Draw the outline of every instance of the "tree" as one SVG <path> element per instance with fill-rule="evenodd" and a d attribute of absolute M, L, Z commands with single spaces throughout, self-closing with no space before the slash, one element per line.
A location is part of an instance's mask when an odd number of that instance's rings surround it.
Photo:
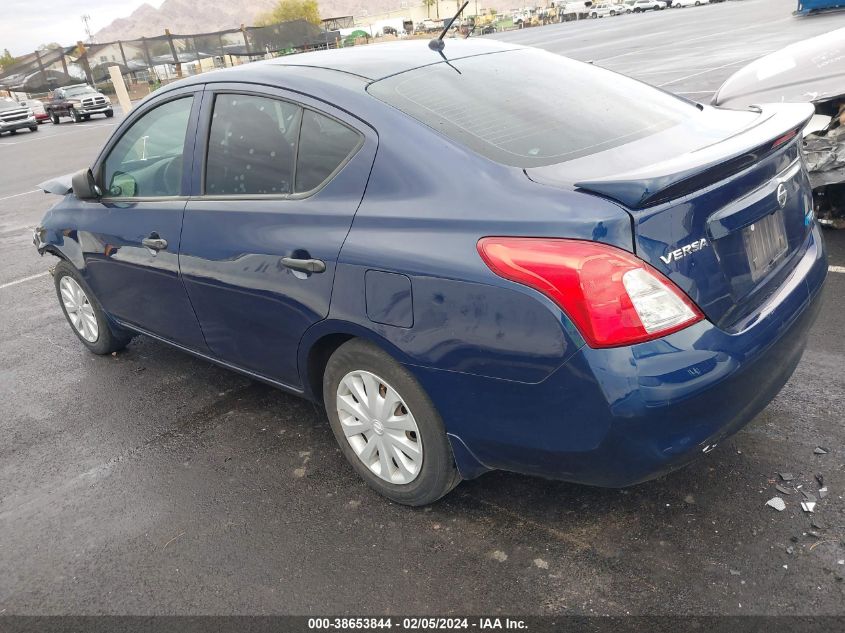
<path fill-rule="evenodd" d="M 10 53 L 8 49 L 4 49 L 2 55 L 0 55 L 0 69 L 4 69 L 11 66 L 15 63 L 15 59 Z"/>
<path fill-rule="evenodd" d="M 435 4 L 438 0 L 423 0 L 424 5 L 427 7 L 427 17 L 430 18 L 430 10 L 431 6 Z"/>
<path fill-rule="evenodd" d="M 281 0 L 274 9 L 260 16 L 257 21 L 259 26 L 266 26 L 283 22 L 303 19 L 311 23 L 319 26 L 321 22 L 317 0 Z"/>

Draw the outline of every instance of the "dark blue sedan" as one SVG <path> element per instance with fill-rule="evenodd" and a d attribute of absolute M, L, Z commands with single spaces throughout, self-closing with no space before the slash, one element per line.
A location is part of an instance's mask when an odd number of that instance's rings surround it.
<path fill-rule="evenodd" d="M 60 258 L 54 276 L 60 305 L 78 338 L 95 354 L 111 354 L 140 333 L 323 404 L 346 459 L 369 485 L 394 501 L 414 505 L 432 502 L 466 479 L 496 468 L 603 486 L 626 486 L 661 475 L 710 450 L 757 415 L 786 383 L 801 358 L 828 268 L 800 149 L 800 132 L 812 113 L 811 105 L 765 105 L 742 111 L 702 106 L 605 70 L 539 51 L 487 41 L 449 40 L 442 55 L 418 41 L 297 55 L 191 77 L 155 92 L 124 119 L 89 170 L 44 186 L 65 197 L 49 211 L 34 235 L 37 249 Z"/>

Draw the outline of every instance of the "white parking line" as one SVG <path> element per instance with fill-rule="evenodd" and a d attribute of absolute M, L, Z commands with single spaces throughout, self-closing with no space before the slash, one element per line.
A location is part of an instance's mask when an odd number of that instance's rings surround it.
<path fill-rule="evenodd" d="M 829 266 L 829 272 L 838 273 L 845 273 L 845 266 L 840 266 L 833 265 Z"/>
<path fill-rule="evenodd" d="M 24 192 L 3 197 L 0 197 L 0 201 L 2 201 L 34 193 L 41 192 L 41 189 L 32 189 L 34 190 Z"/>
<path fill-rule="evenodd" d="M 18 141 L 6 142 L 0 142 L 0 147 L 11 146 L 43 140 L 46 140 L 69 134 L 95 130 L 104 127 L 112 127 L 118 124 L 116 123 L 105 123 L 97 125 L 90 125 L 81 129 L 71 130 L 64 132 L 58 132 L 54 134 L 46 134 L 40 135 L 36 138 L 30 138 Z"/>
<path fill-rule="evenodd" d="M 0 290 L 17 285 L 49 275 L 49 270 L 41 273 L 23 278 L 10 282 L 4 284 L 0 284 Z"/>

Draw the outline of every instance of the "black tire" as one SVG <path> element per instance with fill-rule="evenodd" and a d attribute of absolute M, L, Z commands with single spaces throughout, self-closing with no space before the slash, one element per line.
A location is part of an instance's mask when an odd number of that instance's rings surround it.
<path fill-rule="evenodd" d="M 431 400 L 410 372 L 379 348 L 363 340 L 354 339 L 340 346 L 329 359 L 323 379 L 323 393 L 326 410 L 332 430 L 343 454 L 361 478 L 371 487 L 384 496 L 398 503 L 411 506 L 420 506 L 432 503 L 451 491 L 461 480 L 442 421 Z M 383 379 L 400 395 L 412 413 L 418 428 L 423 449 L 422 464 L 416 477 L 407 484 L 393 484 L 382 479 L 368 468 L 355 453 L 344 435 L 336 406 L 336 394 L 341 381 L 348 373 L 356 370 L 367 371 Z"/>
<path fill-rule="evenodd" d="M 82 115 L 82 119 L 85 121 L 89 121 L 91 117 L 89 116 L 91 115 Z"/>
<path fill-rule="evenodd" d="M 33 126 L 28 127 L 31 132 L 37 132 L 38 130 L 39 129 L 37 124 Z"/>
<path fill-rule="evenodd" d="M 52 112 L 49 112 L 50 119 L 52 124 L 57 125 L 61 124 L 60 123 L 60 119 L 58 115 L 54 112 L 50 111 Z"/>
<path fill-rule="evenodd" d="M 11 135 L 15 135 L 17 134 L 17 130 L 10 130 L 9 133 Z"/>
<path fill-rule="evenodd" d="M 132 339 L 132 335 L 111 325 L 102 308 L 90 288 L 74 266 L 65 260 L 61 260 L 55 268 L 54 273 L 54 284 L 61 309 L 77 338 L 92 352 L 99 355 L 107 355 L 125 348 Z M 64 303 L 60 287 L 61 279 L 66 276 L 72 277 L 83 290 L 93 310 L 97 322 L 98 332 L 98 338 L 93 342 L 86 340 L 72 323 Z"/>
<path fill-rule="evenodd" d="M 74 123 L 78 123 L 82 121 L 82 116 L 74 109 L 76 108 L 70 108 L 70 109 L 69 113 L 71 118 Z"/>
<path fill-rule="evenodd" d="M 112 118 L 114 115 L 114 111 L 112 110 L 106 110 L 105 113 L 106 118 Z"/>

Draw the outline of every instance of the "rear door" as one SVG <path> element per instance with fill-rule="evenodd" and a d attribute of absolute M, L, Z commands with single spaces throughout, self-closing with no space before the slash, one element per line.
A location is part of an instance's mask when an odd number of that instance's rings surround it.
<path fill-rule="evenodd" d="M 299 340 L 308 327 L 328 314 L 337 257 L 363 195 L 378 144 L 374 131 L 355 118 L 323 103 L 277 89 L 222 83 L 205 95 L 196 159 L 202 178 L 195 183 L 196 192 L 186 207 L 179 266 L 209 347 L 216 357 L 295 388 L 301 385 L 296 363 Z"/>
<path fill-rule="evenodd" d="M 166 98 L 132 115 L 104 151 L 94 169 L 104 194 L 100 200 L 80 202 L 79 239 L 84 253 L 86 278 L 107 312 L 123 321 L 169 340 L 199 351 L 206 349 L 200 328 L 179 275 L 178 256 L 183 214 L 190 182 L 194 139 L 201 98 L 201 87 L 171 92 Z"/>

